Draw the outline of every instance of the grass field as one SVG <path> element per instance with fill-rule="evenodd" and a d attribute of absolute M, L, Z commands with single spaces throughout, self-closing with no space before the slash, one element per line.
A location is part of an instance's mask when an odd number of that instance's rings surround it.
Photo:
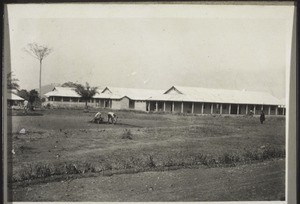
<path fill-rule="evenodd" d="M 30 116 L 15 112 L 8 119 L 10 132 L 8 136 L 12 143 L 12 148 L 16 154 L 10 154 L 12 163 L 13 200 L 18 201 L 88 201 L 121 201 L 145 201 L 232 200 L 280 200 L 284 199 L 285 123 L 285 117 L 267 117 L 265 124 L 261 125 L 257 117 L 234 116 L 203 116 L 141 113 L 126 111 L 115 111 L 119 117 L 117 125 L 107 124 L 96 124 L 88 123 L 96 112 L 90 111 L 61 109 L 40 111 Z M 98 180 L 96 187 L 102 182 L 107 186 L 107 177 L 113 181 L 118 177 L 126 180 L 131 190 L 128 195 L 128 188 L 120 189 L 120 183 L 110 184 L 111 192 L 102 192 L 103 196 L 91 196 L 95 193 L 86 182 L 92 180 Z M 152 196 L 138 197 L 138 190 L 144 181 L 139 177 L 143 174 L 143 179 L 151 181 L 151 177 L 147 172 L 166 180 L 162 185 L 160 191 L 156 188 L 150 192 Z M 54 187 L 60 183 L 71 179 L 76 181 L 78 186 L 83 186 L 80 192 L 87 192 L 81 197 L 75 196 L 74 192 L 58 195 Z M 179 178 L 186 179 L 190 176 L 194 178 L 203 180 L 207 174 L 206 182 L 199 182 L 192 195 L 184 197 L 183 194 L 191 190 L 186 182 L 178 183 L 172 188 L 172 180 L 167 174 L 180 174 Z M 234 172 L 231 176 L 237 176 L 235 182 L 241 184 L 228 191 L 228 180 L 222 178 L 230 172 Z M 196 194 L 205 188 L 215 190 L 207 196 Z M 250 197 L 245 186 L 251 182 L 251 188 L 255 189 Z M 42 190 L 48 193 L 46 197 L 33 196 L 37 192 L 43 195 Z M 263 174 L 267 177 L 265 184 L 261 184 Z M 176 189 L 180 191 L 183 196 L 175 196 Z M 27 129 L 25 135 L 18 132 L 23 128 Z M 70 187 L 71 183 L 67 185 L 61 185 L 62 190 Z M 244 176 L 239 169 L 247 171 Z M 223 190 L 219 190 L 217 186 L 222 186 Z M 208 182 L 213 186 L 207 187 Z M 166 191 L 164 185 L 168 186 Z"/>

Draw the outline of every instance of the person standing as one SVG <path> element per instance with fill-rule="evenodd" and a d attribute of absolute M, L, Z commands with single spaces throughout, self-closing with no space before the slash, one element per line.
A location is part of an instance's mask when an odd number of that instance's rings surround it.
<path fill-rule="evenodd" d="M 260 116 L 260 121 L 262 125 L 265 120 L 265 115 L 263 110 L 262 109 Z"/>

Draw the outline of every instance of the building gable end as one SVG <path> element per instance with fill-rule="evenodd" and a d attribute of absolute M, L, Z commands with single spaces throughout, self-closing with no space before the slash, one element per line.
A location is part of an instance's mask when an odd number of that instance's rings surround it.
<path fill-rule="evenodd" d="M 125 98 L 130 99 L 128 100 L 133 100 L 127 96 L 124 96 L 119 99 L 121 100 Z"/>
<path fill-rule="evenodd" d="M 112 94 L 111 90 L 107 87 L 104 89 L 103 90 L 101 93 L 107 93 Z"/>
<path fill-rule="evenodd" d="M 183 93 L 179 91 L 176 87 L 172 86 L 171 88 L 167 90 L 164 94 L 175 94 L 173 93 L 178 94 L 183 94 Z"/>

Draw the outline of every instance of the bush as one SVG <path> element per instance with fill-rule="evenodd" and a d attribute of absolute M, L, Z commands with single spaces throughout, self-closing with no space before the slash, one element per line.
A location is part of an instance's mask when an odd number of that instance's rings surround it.
<path fill-rule="evenodd" d="M 132 135 L 131 131 L 126 129 L 124 133 L 123 133 L 121 138 L 123 139 L 127 139 L 132 140 Z"/>
<path fill-rule="evenodd" d="M 149 161 L 148 166 L 151 168 L 155 168 L 156 166 L 156 165 L 153 160 L 153 156 L 151 154 L 149 157 Z"/>

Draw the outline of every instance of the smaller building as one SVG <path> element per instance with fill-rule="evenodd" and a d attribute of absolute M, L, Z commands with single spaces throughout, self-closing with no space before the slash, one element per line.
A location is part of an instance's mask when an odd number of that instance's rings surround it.
<path fill-rule="evenodd" d="M 85 101 L 82 100 L 80 94 L 76 93 L 75 88 L 69 87 L 55 87 L 52 91 L 45 94 L 46 98 L 46 101 L 44 102 L 44 106 L 48 106 L 49 105 L 52 107 L 62 107 L 66 108 L 70 107 L 74 108 L 75 107 L 80 107 L 80 108 L 85 106 Z M 99 101 L 98 97 L 99 95 L 100 94 L 96 94 L 88 103 L 89 106 L 98 107 Z"/>
<path fill-rule="evenodd" d="M 140 89 L 128 88 L 110 87 L 106 87 L 103 89 L 98 89 L 98 93 L 89 101 L 88 100 L 88 105 L 97 108 L 97 107 L 115 109 L 129 109 L 134 110 L 147 111 L 147 99 L 152 96 L 161 95 L 165 90 Z M 79 94 L 76 93 L 75 88 L 67 87 L 55 87 L 52 91 L 45 94 L 46 98 L 47 98 L 44 104 L 46 107 L 48 104 L 52 107 L 84 107 L 85 103 L 81 98 Z"/>
<path fill-rule="evenodd" d="M 10 92 L 8 93 L 7 102 L 8 108 L 17 109 L 23 108 L 24 102 L 26 100 L 20 97 L 16 94 L 12 92 Z"/>

